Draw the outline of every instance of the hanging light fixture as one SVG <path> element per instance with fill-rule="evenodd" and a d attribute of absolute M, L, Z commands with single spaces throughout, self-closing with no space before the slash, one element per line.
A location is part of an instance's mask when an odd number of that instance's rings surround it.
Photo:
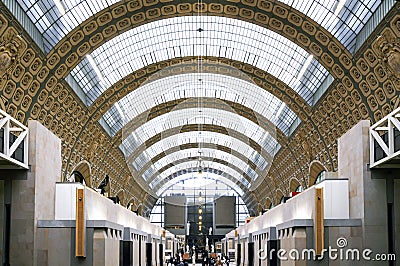
<path fill-rule="evenodd" d="M 203 140 L 199 139 L 199 148 L 198 155 L 199 153 L 198 164 L 198 176 L 201 177 L 202 177 L 203 172 L 202 165 L 202 160 L 201 141 Z M 200 133 L 199 133 L 201 136 L 201 126 L 199 123 L 199 129 Z M 200 193 L 201 195 L 201 192 Z"/>
<path fill-rule="evenodd" d="M 198 98 L 198 102 L 199 116 L 201 116 L 202 110 L 202 104 L 201 89 L 203 88 L 202 69 L 202 59 L 200 55 L 199 54 L 197 64 L 198 62 L 197 68 L 198 66 L 198 79 L 199 83 Z M 202 125 L 200 120 L 198 125 L 199 137 L 199 144 L 198 149 L 199 157 L 198 174 L 201 178 L 203 173 L 202 164 Z M 202 14 L 200 10 L 202 6 L 202 2 L 199 2 L 198 13 L 200 24 L 197 30 L 200 34 L 204 31 L 201 21 L 201 16 Z M 202 40 L 202 38 L 199 39 Z"/>

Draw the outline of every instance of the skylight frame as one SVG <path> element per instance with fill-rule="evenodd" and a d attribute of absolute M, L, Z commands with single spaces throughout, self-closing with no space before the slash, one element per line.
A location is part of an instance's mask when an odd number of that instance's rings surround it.
<path fill-rule="evenodd" d="M 297 80 L 298 75 L 309 55 L 303 48 L 275 32 L 257 25 L 244 21 L 230 18 L 213 16 L 182 16 L 155 21 L 132 29 L 117 36 L 96 49 L 91 55 L 96 62 L 104 78 L 104 82 L 100 82 L 91 65 L 86 59 L 82 61 L 72 70 L 71 75 L 87 96 L 86 104 L 90 105 L 108 88 L 124 77 L 150 64 L 179 57 L 194 56 L 212 56 L 228 58 L 253 65 L 273 75 L 291 87 L 311 105 L 313 104 L 313 96 L 323 82 L 330 74 L 317 60 L 313 59 L 301 79 Z M 203 31 L 197 32 L 200 27 Z"/>
<path fill-rule="evenodd" d="M 111 129 L 110 136 L 114 136 L 119 131 L 130 121 L 139 115 L 148 112 L 152 108 L 160 104 L 173 100 L 189 98 L 203 98 L 203 102 L 209 98 L 232 101 L 243 105 L 263 116 L 275 124 L 285 135 L 289 135 L 291 125 L 297 118 L 297 116 L 287 105 L 278 117 L 277 112 L 283 102 L 275 96 L 254 84 L 244 80 L 225 75 L 206 73 L 190 73 L 167 77 L 145 84 L 141 86 L 124 97 L 117 102 L 118 106 L 124 112 L 123 118 L 115 105 L 111 106 L 102 117 Z"/>
<path fill-rule="evenodd" d="M 242 154 L 255 164 L 262 171 L 268 166 L 268 162 L 264 155 L 259 153 L 249 146 L 248 144 L 230 136 L 219 133 L 203 131 L 201 141 L 198 139 L 193 139 L 193 136 L 198 136 L 200 131 L 192 131 L 183 133 L 166 138 L 161 141 L 155 143 L 149 147 L 148 147 L 135 158 L 131 163 L 133 168 L 137 171 L 141 169 L 147 163 L 158 154 L 172 147 L 177 147 L 189 143 L 204 143 L 208 143 L 225 146 Z M 124 141 L 120 146 L 126 145 Z M 278 143 L 277 150 L 280 146 Z M 126 156 L 127 156 L 131 153 L 128 152 Z M 123 150 L 127 148 L 120 148 Z M 128 144 L 129 140 L 127 140 Z"/>
<path fill-rule="evenodd" d="M 119 0 L 76 0 L 64 2 L 65 15 L 62 15 L 53 1 L 49 0 L 45 3 L 41 0 L 16 0 L 42 35 L 45 43 L 45 51 L 48 52 L 65 36 L 74 28 L 90 17 L 102 10 L 109 7 Z M 291 0 L 281 0 L 282 3 L 286 4 L 308 16 L 323 27 L 344 44 L 347 49 L 353 54 L 357 35 L 361 30 L 378 7 L 381 2 L 372 0 L 363 1 L 359 0 L 346 1 L 345 5 L 336 16 L 335 13 L 338 1 L 334 0 L 323 1 L 326 5 L 322 6 L 321 1 L 317 0 L 307 0 L 303 1 Z M 347 21 L 352 21 L 353 25 L 348 25 Z"/>
<path fill-rule="evenodd" d="M 256 179 L 258 176 L 257 172 L 248 165 L 248 164 L 237 157 L 224 151 L 219 150 L 215 149 L 205 148 L 200 149 L 201 151 L 201 156 L 199 153 L 199 149 L 197 148 L 188 149 L 179 151 L 169 154 L 156 162 L 144 171 L 142 177 L 147 181 L 149 181 L 150 176 L 154 175 L 161 169 L 171 163 L 187 158 L 191 158 L 191 160 L 201 158 L 214 158 L 226 161 L 236 166 L 241 169 L 248 175 L 254 179 Z"/>

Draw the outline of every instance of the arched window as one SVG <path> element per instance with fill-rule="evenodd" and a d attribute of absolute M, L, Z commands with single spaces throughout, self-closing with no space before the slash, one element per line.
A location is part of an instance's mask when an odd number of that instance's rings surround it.
<path fill-rule="evenodd" d="M 80 162 L 73 168 L 71 175 L 67 178 L 66 182 L 79 182 L 89 187 L 93 187 L 92 186 L 91 168 L 90 163 L 84 160 Z"/>
<path fill-rule="evenodd" d="M 318 174 L 316 179 L 314 183 L 314 185 L 319 183 L 325 179 L 325 175 L 326 171 L 324 170 L 322 171 Z"/>
<path fill-rule="evenodd" d="M 150 215 L 150 222 L 157 224 L 164 228 L 164 214 L 165 212 L 164 197 L 171 195 L 185 195 L 186 197 L 188 207 L 198 204 L 199 204 L 199 195 L 201 195 L 202 209 L 202 219 L 208 215 L 212 215 L 212 206 L 216 197 L 225 195 L 234 196 L 236 197 L 236 201 L 235 205 L 236 211 L 236 227 L 245 224 L 246 218 L 250 216 L 249 211 L 239 192 L 234 189 L 227 183 L 211 173 L 203 172 L 201 180 L 199 180 L 196 175 L 191 174 L 182 176 L 182 180 L 180 182 L 170 185 L 162 191 L 160 197 L 155 205 L 152 209 Z M 188 220 L 191 215 L 198 217 L 198 213 L 194 213 L 188 208 Z"/>
<path fill-rule="evenodd" d="M 280 200 L 280 204 L 281 204 L 285 202 L 285 197 L 283 195 Z"/>
<path fill-rule="evenodd" d="M 309 181 L 308 185 L 311 186 L 316 184 L 320 182 L 324 179 L 325 173 L 327 170 L 325 166 L 319 161 L 316 160 L 312 162 L 311 163 L 309 167 Z"/>
<path fill-rule="evenodd" d="M 82 174 L 78 171 L 73 171 L 69 179 L 70 181 L 74 182 L 78 182 L 84 184 L 82 185 L 86 185 L 85 179 Z"/>
<path fill-rule="evenodd" d="M 302 185 L 300 185 L 296 188 L 295 192 L 302 192 L 303 190 L 303 189 Z"/>

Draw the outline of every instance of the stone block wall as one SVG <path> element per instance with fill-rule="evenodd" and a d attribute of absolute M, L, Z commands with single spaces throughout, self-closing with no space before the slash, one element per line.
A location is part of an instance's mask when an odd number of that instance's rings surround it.
<path fill-rule="evenodd" d="M 93 237 L 93 265 L 119 265 L 119 248 L 121 237 L 120 232 L 112 229 L 104 229 L 98 228 L 100 229 L 95 229 Z"/>
<path fill-rule="evenodd" d="M 3 237 L 4 219 L 4 181 L 2 180 L 0 180 L 0 229 L 1 227 L 0 234 L 0 258 L 2 258 L 3 254 Z"/>
<path fill-rule="evenodd" d="M 38 240 L 36 227 L 38 219 L 54 219 L 55 183 L 61 180 L 61 141 L 52 133 L 46 128 L 36 121 L 29 121 L 29 164 L 31 168 L 27 175 L 27 180 L 12 180 L 11 226 L 10 257 L 11 265 L 43 265 L 38 261 L 42 262 L 48 255 L 38 251 Z"/>
<path fill-rule="evenodd" d="M 370 122 L 365 120 L 358 123 L 338 140 L 338 158 L 339 178 L 349 178 L 350 218 L 362 218 L 362 230 L 363 242 L 360 247 L 372 249 L 375 252 L 383 253 L 387 252 L 388 248 L 387 219 L 386 194 L 386 180 L 382 179 L 372 179 L 370 170 L 368 170 L 369 158 L 369 132 Z"/>

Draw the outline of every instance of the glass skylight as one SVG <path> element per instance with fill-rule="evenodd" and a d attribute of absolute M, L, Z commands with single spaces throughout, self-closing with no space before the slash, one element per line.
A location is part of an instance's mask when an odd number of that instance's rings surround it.
<path fill-rule="evenodd" d="M 177 187 L 174 190 L 177 190 L 178 186 L 184 187 L 186 192 L 192 186 L 196 189 L 206 186 L 210 184 L 209 180 L 217 180 L 220 182 L 225 184 L 236 192 L 240 196 L 244 196 L 244 191 L 235 183 L 223 176 L 212 173 L 205 172 L 203 177 L 200 179 L 196 173 L 187 173 L 173 179 L 163 184 L 164 185 L 155 192 L 159 196 L 163 195 L 169 189 L 173 186 Z M 188 180 L 191 181 L 190 184 L 186 184 Z M 212 182 L 211 184 L 215 186 L 215 182 Z"/>
<path fill-rule="evenodd" d="M 105 90 L 127 75 L 150 64 L 177 57 L 196 56 L 210 56 L 223 57 L 251 64 L 275 76 L 290 86 L 297 92 L 311 105 L 313 104 L 313 96 L 322 83 L 329 74 L 315 59 L 311 60 L 303 75 L 299 74 L 309 55 L 305 50 L 291 41 L 272 31 L 257 25 L 247 22 L 230 18 L 211 16 L 185 16 L 161 20 L 146 24 L 130 30 L 117 36 L 93 51 L 92 56 L 104 78 L 102 82 L 88 60 L 84 59 L 71 73 L 87 96 L 87 104 L 90 105 Z"/>
<path fill-rule="evenodd" d="M 277 142 L 271 135 L 274 135 L 274 132 L 269 133 L 259 126 L 247 119 L 242 117 L 237 114 L 222 110 L 207 108 L 192 108 L 181 110 L 173 111 L 155 118 L 144 124 L 132 132 L 124 132 L 124 134 L 132 134 L 134 140 L 130 145 L 130 150 L 137 150 L 144 142 L 158 134 L 172 128 L 176 128 L 175 133 L 179 133 L 182 127 L 188 125 L 198 125 L 198 130 L 201 131 L 204 125 L 214 125 L 226 128 L 229 134 L 234 134 L 234 131 L 241 133 L 250 139 L 261 145 L 271 156 L 275 155 Z"/>
<path fill-rule="evenodd" d="M 60 40 L 81 23 L 93 15 L 119 1 L 121 0 L 16 0 L 42 35 L 44 41 L 45 51 L 49 52 Z"/>
<path fill-rule="evenodd" d="M 255 170 L 254 170 L 245 162 L 236 157 L 231 154 L 219 150 L 213 149 L 187 149 L 170 154 L 156 162 L 149 168 L 143 173 L 143 177 L 146 181 L 151 182 L 159 170 L 171 163 L 175 164 L 183 160 L 194 160 L 198 161 L 201 157 L 201 160 L 208 160 L 211 158 L 213 158 L 227 162 L 239 168 L 240 169 L 252 178 L 257 179 L 258 175 Z"/>
<path fill-rule="evenodd" d="M 182 146 L 173 147 L 173 148 L 162 151 L 158 154 L 154 156 L 152 160 L 142 163 L 147 159 L 147 155 L 142 157 L 143 160 L 140 160 L 140 168 L 138 169 L 133 168 L 137 176 L 141 176 L 146 170 L 159 164 L 159 160 L 167 160 L 163 157 L 175 156 L 179 152 L 185 152 L 192 149 L 197 151 L 205 149 L 214 150 L 218 154 L 222 152 L 224 154 L 226 153 L 246 163 L 259 174 L 264 170 L 262 169 L 252 161 L 244 155 L 236 150 L 237 149 L 232 149 L 225 146 L 219 145 L 212 143 L 198 142 L 200 143 L 187 143 Z"/>
<path fill-rule="evenodd" d="M 371 0 L 328 0 L 324 1 L 314 0 L 305 0 L 301 1 L 295 0 L 283 0 L 281 1 L 304 13 L 320 24 L 343 43 L 351 51 L 353 51 L 356 36 L 381 3 L 381 1 Z M 45 50 L 48 51 L 73 29 L 87 19 L 101 10 L 119 1 L 117 0 L 75 0 L 61 1 L 64 8 L 61 10 L 54 4 L 60 0 L 16 0 L 42 35 L 45 43 Z M 338 8 L 343 3 L 344 5 L 339 11 Z"/>
<path fill-rule="evenodd" d="M 353 54 L 356 41 L 356 37 L 377 8 L 378 8 L 382 1 L 370 0 L 326 0 L 322 1 L 318 0 L 308 0 L 303 1 L 293 0 L 280 0 L 285 4 L 289 5 L 305 14 L 314 20 L 319 24 L 326 29 L 340 41 L 341 41 L 346 48 Z"/>
<path fill-rule="evenodd" d="M 110 40 L 88 55 L 82 56 L 82 60 L 71 72 L 67 80 L 89 107 L 103 93 L 119 80 L 136 71 L 151 64 L 170 59 L 191 56 L 211 56 L 227 58 L 250 64 L 267 72 L 284 82 L 292 88 L 312 106 L 317 102 L 325 87 L 329 86 L 333 78 L 315 58 L 293 42 L 272 31 L 248 22 L 230 18 L 204 15 L 200 16 L 193 15 L 169 18 L 148 23 L 125 32 Z M 214 158 L 228 161 L 243 171 L 237 171 L 231 167 L 209 160 L 202 161 L 202 168 L 228 183 L 242 195 L 257 178 L 267 172 L 273 157 L 280 148 L 272 133 L 236 114 L 216 108 L 194 106 L 153 118 L 145 123 L 140 121 L 131 132 L 123 132 L 123 141 L 120 147 L 126 156 L 129 167 L 142 173 L 140 182 L 161 194 L 162 189 L 182 178 L 189 178 L 187 172 L 195 171 L 199 163 L 195 158 L 200 149 L 203 158 Z M 298 118 L 292 110 L 276 97 L 250 82 L 227 76 L 216 74 L 196 73 L 172 76 L 147 83 L 114 104 L 103 116 L 106 130 L 112 137 L 140 115 L 146 114 L 152 108 L 173 100 L 190 98 L 205 99 L 210 98 L 231 101 L 247 107 L 269 120 L 287 136 L 293 132 Z M 64 37 L 88 18 L 119 1 L 111 0 L 2 0 L 45 52 L 49 52 Z M 351 53 L 355 51 L 357 36 L 383 1 L 365 0 L 306 0 L 302 1 L 280 0 L 314 20 L 340 40 Z M 221 133 L 203 131 L 201 125 L 210 124 L 232 129 L 253 140 L 266 150 L 258 152 L 249 146 L 247 142 Z M 164 137 L 159 141 L 146 147 L 144 143 L 153 136 L 171 128 L 178 128 L 186 125 L 199 125 L 198 130 Z M 219 145 L 228 147 L 246 157 L 257 166 L 256 172 L 243 160 L 228 153 L 211 148 L 201 148 L 202 144 Z M 149 166 L 153 157 L 180 145 L 198 142 L 199 147 L 168 154 Z M 165 170 L 164 166 L 177 161 L 175 165 Z M 243 172 L 252 178 L 250 182 L 243 177 Z M 185 158 L 193 158 L 192 161 L 182 162 Z M 162 174 L 156 174 L 159 169 L 163 169 Z M 30 21 L 26 17 L 21 11 L 25 12 Z M 369 23 L 367 29 L 373 27 Z"/>
<path fill-rule="evenodd" d="M 103 118 L 111 129 L 110 135 L 113 136 L 120 130 L 130 121 L 140 114 L 147 112 L 152 108 L 163 103 L 177 99 L 188 98 L 210 98 L 230 101 L 239 103 L 247 107 L 265 117 L 276 125 L 284 134 L 288 135 L 290 127 L 298 116 L 280 100 L 270 93 L 247 81 L 233 77 L 216 74 L 197 73 L 172 76 L 154 81 L 146 84 L 133 91 L 121 99 L 104 114 Z M 282 110 L 279 109 L 284 106 Z"/>
<path fill-rule="evenodd" d="M 188 172 L 197 172 L 199 168 L 199 164 L 198 161 L 187 161 L 189 162 L 184 162 L 171 167 L 166 170 L 157 176 L 149 185 L 151 189 L 158 190 L 160 186 L 161 186 L 166 182 L 176 177 Z M 249 187 L 250 183 L 238 172 L 228 166 L 216 162 L 206 161 L 202 161 L 202 170 L 205 172 L 212 170 L 220 172 L 226 177 L 231 179 L 233 181 L 242 183 L 244 187 Z"/>
<path fill-rule="evenodd" d="M 227 135 L 215 132 L 202 131 L 191 131 L 168 137 L 148 147 L 142 152 L 133 156 L 129 157 L 132 152 L 129 147 L 121 150 L 129 150 L 125 156 L 128 157 L 128 163 L 131 163 L 135 170 L 139 170 L 154 157 L 158 154 L 173 147 L 177 147 L 187 143 L 202 143 L 208 143 L 225 146 L 242 154 L 255 164 L 262 172 L 268 164 L 268 156 L 265 154 L 257 152 L 246 143 Z M 123 141 L 122 145 L 125 147 L 132 141 L 128 138 Z M 278 148 L 280 147 L 278 143 Z"/>

